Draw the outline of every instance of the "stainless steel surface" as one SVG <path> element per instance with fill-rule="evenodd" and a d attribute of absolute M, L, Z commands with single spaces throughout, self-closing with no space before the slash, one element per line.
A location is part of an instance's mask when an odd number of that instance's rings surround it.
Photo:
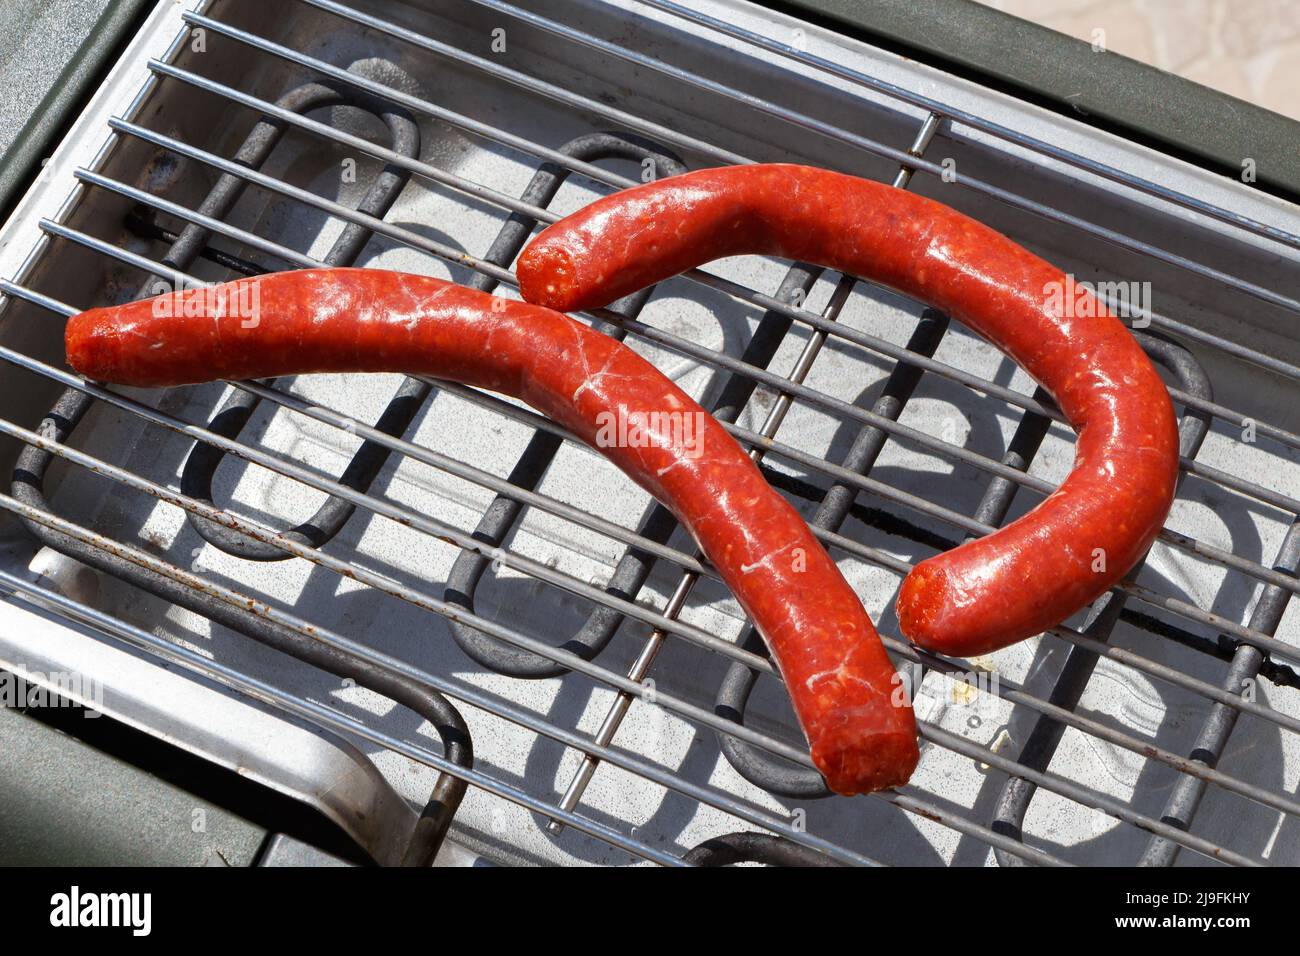
<path fill-rule="evenodd" d="M 695 2 L 374 4 L 325 0 L 248 5 L 214 2 L 161 8 L 0 238 L 0 287 L 8 296 L 0 348 L 13 376 L 0 400 L 0 433 L 54 454 L 49 511 L 0 495 L 0 506 L 195 592 L 444 693 L 464 711 L 476 750 L 473 770 L 451 764 L 412 713 L 112 578 L 42 555 L 41 573 L 71 589 L 55 606 L 153 655 L 167 650 L 222 685 L 355 737 L 406 800 L 424 802 L 436 770 L 471 782 L 452 834 L 475 851 L 507 862 L 680 862 L 694 846 L 746 827 L 765 829 L 845 863 L 1051 863 L 1297 862 L 1300 763 L 1294 566 L 1272 566 L 1300 505 L 1297 301 L 1299 213 L 1277 200 L 898 58 L 734 0 Z M 58 370 L 60 315 L 133 296 L 147 277 L 219 281 L 225 266 L 201 258 L 184 274 L 158 261 L 166 243 L 128 228 L 128 213 L 147 211 L 165 231 L 203 225 L 220 251 L 264 269 L 317 264 L 347 223 L 373 231 L 362 264 L 502 283 L 499 294 L 515 295 L 510 268 L 479 258 L 510 212 L 545 223 L 641 175 L 633 163 L 592 164 L 561 151 L 575 135 L 627 129 L 678 153 L 690 165 L 794 159 L 900 183 L 980 217 L 1084 279 L 1150 282 L 1154 329 L 1186 345 L 1175 395 L 1191 428 L 1178 503 L 1146 567 L 1091 618 L 974 662 L 943 662 L 899 643 L 891 605 L 900 574 L 936 548 L 990 528 L 982 503 L 998 487 L 1015 518 L 1058 482 L 1069 468 L 1073 438 L 1020 370 L 954 324 L 930 357 L 908 346 L 921 308 L 886 291 L 827 273 L 794 302 L 773 296 L 786 265 L 757 258 L 728 261 L 662 285 L 639 316 L 598 315 L 707 406 L 730 374 L 757 384 L 731 430 L 809 514 L 831 484 L 855 504 L 845 525 L 818 529 L 902 663 L 922 663 L 923 762 L 908 788 L 857 800 L 779 797 L 746 781 L 720 754 L 715 730 L 806 770 L 810 762 L 775 680 L 762 678 L 740 727 L 714 712 L 714 697 L 729 665 L 771 675 L 765 658 L 737 644 L 744 616 L 681 534 L 659 541 L 641 525 L 649 500 L 602 460 L 567 440 L 536 487 L 518 488 L 507 476 L 534 429 L 558 431 L 516 404 L 444 383 L 401 438 L 371 427 L 398 383 L 393 376 L 327 376 L 157 392 L 100 389 Z M 416 116 L 424 146 L 414 160 L 389 150 L 373 121 L 343 109 L 300 116 L 272 102 L 313 76 L 382 96 Z M 571 669 L 564 678 L 520 681 L 471 663 L 449 638 L 449 618 Z M 295 560 L 249 563 L 204 543 L 183 520 L 187 510 L 275 546 Z M 343 532 L 320 548 L 275 533 L 311 514 L 326 494 L 357 506 Z M 211 505 L 174 489 L 194 439 L 228 452 Z M 60 386 L 95 396 L 95 409 L 65 445 L 34 429 Z M 589 662 L 556 647 L 597 606 L 625 617 L 610 646 Z M 471 613 L 441 593 L 462 548 L 492 562 Z M 262 114 L 289 128 L 266 165 L 252 170 L 227 159 Z M 354 206 L 382 163 L 412 174 L 408 186 L 382 221 Z M 657 559 L 644 587 L 629 599 L 606 593 L 606 581 L 629 545 Z M 208 426 L 214 408 L 239 391 L 263 400 L 242 438 L 222 438 Z M 497 493 L 524 502 L 523 518 L 500 546 L 471 533 Z M 363 440 L 394 452 L 372 487 L 357 489 L 335 479 Z M 764 315 L 794 323 L 766 368 L 740 358 Z M 573 171 L 546 210 L 518 199 L 541 161 Z M 251 184 L 227 218 L 194 210 L 220 173 Z M 921 371 L 910 397 L 878 410 L 872 404 L 899 360 Z M 1024 417 L 1044 416 L 1041 450 L 1021 461 L 1007 454 Z M 881 444 L 865 475 L 839 464 L 864 428 Z M 1025 748 L 1041 718 L 1065 728 L 1037 766 Z M 36 577 L 17 533 L 9 586 Z M 1027 813 L 998 816 L 1002 793 L 1022 792 Z M 1077 698 L 1062 705 L 1062 674 L 1080 674 Z"/>

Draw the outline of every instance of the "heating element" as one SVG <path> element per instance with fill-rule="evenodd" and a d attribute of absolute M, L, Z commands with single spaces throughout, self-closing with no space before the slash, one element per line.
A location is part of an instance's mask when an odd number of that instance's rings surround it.
<path fill-rule="evenodd" d="M 423 808 L 404 845 L 376 859 L 427 864 L 447 839 L 504 862 L 1114 864 L 1300 862 L 1300 708 L 1296 614 L 1300 500 L 1297 337 L 1300 213 L 1289 204 L 794 20 L 736 2 L 389 4 L 301 0 L 251 5 L 212 0 L 154 14 L 145 78 L 123 105 L 102 94 L 107 136 L 88 157 L 64 151 L 25 209 L 39 236 L 10 255 L 0 355 L 11 368 L 0 430 L 15 443 L 4 507 L 27 532 L 13 535 L 0 576 L 14 601 L 170 664 L 360 744 L 398 793 Z M 63 370 L 59 320 L 88 307 L 271 270 L 352 264 L 432 274 L 517 297 L 511 263 L 536 229 L 616 188 L 702 166 L 779 160 L 808 162 L 915 189 L 977 216 L 1087 281 L 1132 280 L 1151 297 L 1133 332 L 1167 379 L 1179 413 L 1183 474 L 1176 506 L 1148 561 L 1085 613 L 1036 640 L 971 662 L 939 659 L 899 640 L 891 602 L 912 564 L 1024 514 L 1067 473 L 1074 438 L 1048 397 L 998 353 L 943 315 L 851 277 L 755 257 L 711 265 L 582 317 L 641 352 L 712 411 L 802 512 L 858 592 L 915 693 L 924 748 L 915 780 L 900 790 L 850 800 L 830 795 L 812 765 L 760 640 L 674 519 L 597 456 L 520 404 L 455 384 L 390 376 L 321 376 L 154 391 L 100 387 Z"/>

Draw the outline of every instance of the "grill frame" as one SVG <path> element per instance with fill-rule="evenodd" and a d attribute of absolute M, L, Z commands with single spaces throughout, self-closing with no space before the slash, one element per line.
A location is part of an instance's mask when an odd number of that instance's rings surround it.
<path fill-rule="evenodd" d="M 611 327 L 679 349 L 698 359 L 714 362 L 721 369 L 743 374 L 754 382 L 778 390 L 778 407 L 788 408 L 798 398 L 820 403 L 851 418 L 864 429 L 876 429 L 887 437 L 903 437 L 987 472 L 994 478 L 988 499 L 1005 498 L 1010 503 L 1008 492 L 1014 493 L 1020 486 L 1039 492 L 1050 490 L 1051 484 L 1023 472 L 1030 461 L 1026 458 L 1023 466 L 1017 462 L 996 462 L 900 425 L 887 415 L 844 406 L 845 403 L 827 402 L 826 397 L 800 386 L 799 368 L 805 364 L 802 355 L 790 377 L 748 368 L 743 362 L 702 353 L 711 351 L 702 347 L 690 348 L 691 343 L 672 341 L 671 337 L 636 320 L 603 311 L 594 316 Z M 1183 832 L 1178 827 L 1125 807 L 1122 803 L 1078 786 L 1071 781 L 1027 765 L 1009 760 L 939 728 L 927 728 L 924 735 L 932 745 L 941 745 L 1008 772 L 1026 788 L 1037 784 L 1074 798 L 1078 803 L 1105 811 L 1154 833 L 1149 852 L 1156 854 L 1169 854 L 1163 847 L 1185 846 L 1213 857 L 1249 864 L 1252 860 Z M 749 289 L 736 288 L 730 281 L 696 272 L 692 278 L 730 294 L 737 294 L 747 302 L 767 309 L 767 313 L 813 329 L 806 352 L 806 373 L 822 343 L 831 335 L 871 348 L 885 346 L 880 352 L 925 372 L 945 372 L 943 366 L 910 349 L 899 348 L 836 326 L 834 314 L 815 316 L 783 300 L 780 294 L 770 297 Z M 1272 631 L 1250 625 L 1246 627 L 1168 597 L 1159 596 L 1131 583 L 1118 592 L 1111 593 L 1105 607 L 1117 606 L 1122 599 L 1133 598 L 1158 609 L 1191 616 L 1198 624 L 1220 629 L 1235 639 L 1220 652 L 1233 659 L 1236 676 L 1232 680 L 1240 686 L 1242 673 L 1251 666 L 1248 658 L 1253 654 L 1262 665 L 1267 655 L 1259 652 L 1272 651 L 1294 657 L 1296 648 L 1272 638 Z M 675 622 L 672 600 L 662 613 L 650 613 L 626 602 L 611 604 L 600 589 L 576 589 L 573 582 L 562 580 L 562 576 L 549 575 L 550 582 L 662 630 L 663 634 L 694 641 L 732 658 L 733 667 L 771 673 L 770 665 L 753 648 L 736 647 L 697 628 Z M 1061 859 L 1019 843 L 1019 833 L 1006 817 L 998 820 L 993 828 L 973 820 L 967 820 L 932 800 L 923 800 L 905 792 L 881 795 L 898 807 L 947 824 L 962 833 L 980 838 L 997 852 L 1005 862 L 1018 855 L 1040 863 L 1059 863 Z M 458 767 L 427 750 L 416 758 L 408 745 L 389 748 L 440 769 L 451 776 L 507 797 L 606 840 L 613 835 L 572 811 L 568 793 L 556 806 L 539 805 L 539 801 L 513 788 Z M 188 511 L 252 534 L 291 554 L 307 557 L 320 564 L 331 560 L 316 549 L 215 509 L 189 495 L 178 495 L 156 486 L 137 489 L 160 497 L 165 493 L 170 497 L 164 498 Z M 1283 600 L 1300 586 L 1294 579 L 1294 559 L 1274 563 L 1282 566 L 1280 570 L 1268 569 L 1239 556 L 1224 554 L 1198 542 L 1190 542 L 1168 531 L 1162 536 L 1162 542 L 1217 561 L 1236 562 L 1233 567 L 1272 587 L 1274 603 Z M 344 426 L 375 444 L 407 454 L 420 454 L 421 450 L 329 409 L 307 408 L 301 400 L 263 385 L 238 385 L 246 394 Z M 809 767 L 807 757 L 788 743 L 748 730 L 736 731 L 719 718 L 685 702 L 660 696 L 660 704 L 695 718 L 696 722 L 723 733 L 730 731 L 747 743 L 795 761 Z M 1052 632 L 1070 644 L 1072 654 L 1077 651 L 1082 659 L 1104 656 L 1144 669 L 1150 676 L 1169 677 L 1156 662 L 1140 661 L 1133 653 L 1106 645 L 1089 623 L 1079 632 L 1060 627 Z M 843 862 L 871 862 L 861 854 L 836 847 L 832 842 L 807 834 L 785 821 L 747 809 L 739 815 L 749 822 L 769 827 L 792 842 L 815 848 Z M 1244 782 L 1166 752 L 1148 755 L 1183 772 L 1190 788 L 1180 797 L 1180 803 L 1194 813 L 1199 797 L 1193 792 L 1207 781 L 1230 787 L 1243 787 Z M 942 172 L 942 168 L 924 158 L 924 147 L 942 122 L 951 122 L 951 114 L 942 120 L 933 111 L 920 127 L 912 151 L 902 153 L 876 143 L 882 155 L 901 160 L 900 179 L 910 178 L 908 170 L 919 170 L 934 175 Z M 499 561 L 502 564 L 547 579 L 547 572 L 534 563 L 494 546 L 485 547 L 465 533 L 433 521 L 424 528 L 429 534 L 451 533 L 468 551 L 478 555 L 482 560 Z M 143 407 L 127 399 L 112 397 L 112 393 L 86 386 L 68 375 L 61 376 L 44 364 L 11 349 L 0 349 L 0 358 L 38 372 L 88 395 L 144 415 Z M 1187 447 L 1186 472 L 1221 481 L 1227 487 L 1254 495 L 1273 504 L 1282 503 L 1293 510 L 1300 510 L 1300 502 L 1293 503 L 1288 497 L 1196 462 L 1195 447 Z M 40 436 L 10 423 L 0 424 L 0 431 L 27 442 L 29 445 L 109 473 L 114 466 L 66 447 L 43 426 Z M 44 221 L 42 227 L 47 235 L 87 246 L 104 254 L 155 272 L 159 267 L 145 258 L 94 239 L 94 237 L 52 221 Z M 1241 712 L 1268 717 L 1294 731 L 1300 730 L 1300 721 L 1281 721 L 1283 715 L 1261 710 L 1240 699 L 1232 687 L 1199 686 L 1203 681 L 1184 682 L 1184 686 L 1196 690 L 1234 715 Z M 732 434 L 755 450 L 772 449 L 777 454 L 809 466 L 812 463 L 800 460 L 797 450 L 771 440 L 785 412 L 774 412 L 758 433 L 738 426 L 732 426 Z M 656 541 L 647 535 L 630 532 L 623 535 L 624 543 L 677 563 L 687 575 L 710 573 L 689 555 Z M 1059 415 L 1037 395 L 1033 399 L 983 381 L 961 381 L 961 374 L 954 376 L 959 383 L 974 386 L 992 396 L 1009 400 L 1028 415 L 1059 421 Z M 639 679 L 604 672 L 571 654 L 569 657 L 543 654 L 619 689 L 628 699 L 641 694 Z M 568 745 L 586 751 L 590 760 L 609 760 L 620 766 L 636 766 L 636 756 L 629 756 L 608 745 L 612 730 L 606 740 L 604 727 L 594 741 L 581 741 L 569 735 L 563 738 Z M 1226 346 L 1227 351 L 1240 353 L 1243 347 L 1168 317 L 1153 316 L 1153 324 L 1164 333 L 1176 333 L 1203 345 Z M 427 600 L 428 597 L 399 586 L 402 599 L 423 601 L 422 605 L 446 616 L 456 615 L 498 636 L 499 639 L 527 647 L 518 640 L 520 635 L 507 635 L 498 626 L 475 616 Z M 823 540 L 858 558 L 877 562 L 897 572 L 905 571 L 909 565 L 877 550 L 865 547 L 835 533 L 823 534 Z M 414 684 L 427 684 L 455 698 L 464 700 L 465 688 L 439 679 L 435 675 L 413 672 L 407 666 L 395 667 L 399 663 L 372 656 L 370 662 L 383 669 L 399 671 L 404 679 Z M 397 162 L 396 156 L 365 141 L 349 142 L 353 148 L 363 149 L 383 162 L 392 162 L 409 173 L 457 185 L 455 176 L 431 169 L 418 161 Z M 1200 415 L 1235 416 L 1239 422 L 1248 417 L 1217 405 L 1207 396 L 1185 386 L 1174 391 L 1175 399 Z M 115 121 L 110 126 L 118 136 L 133 137 L 184 154 L 186 145 L 128 121 Z M 421 245 L 429 252 L 457 258 L 475 268 L 486 281 L 511 281 L 511 274 L 502 265 L 482 260 L 471 261 L 438 244 L 426 242 Z M 1022 702 L 1038 710 L 1041 721 L 1054 714 L 1063 725 L 1087 726 L 1087 718 L 1053 709 L 1057 688 L 1050 693 L 1048 702 L 1042 702 L 1013 686 L 1011 695 L 1020 694 Z M 192 213 L 177 208 L 162 208 L 162 211 L 189 219 L 190 223 L 258 249 L 259 238 L 232 229 L 221 222 L 205 222 Z M 165 420 L 167 416 L 153 413 L 154 424 L 183 429 L 186 434 L 245 459 L 258 460 L 258 455 L 249 455 L 249 449 L 218 443 L 210 431 Z M 67 315 L 76 309 L 22 286 L 20 280 L 0 283 L 0 291 Z M 832 478 L 845 480 L 856 491 L 866 490 L 911 507 L 924 505 L 868 479 L 854 481 L 852 475 L 829 469 L 826 471 Z M 134 195 L 126 190 L 133 188 L 92 171 L 79 172 L 78 178 L 84 187 L 115 190 L 126 197 L 143 201 L 158 201 L 146 193 Z M 891 651 L 903 660 L 960 673 L 960 667 L 903 646 L 899 641 L 886 638 Z M 991 518 L 984 516 L 984 508 L 972 519 L 932 506 L 930 512 L 950 521 L 966 533 L 980 533 L 988 528 Z M 569 163 L 570 168 L 615 186 L 628 185 L 623 178 L 573 162 L 561 154 L 538 149 L 541 159 Z M 386 229 L 394 237 L 408 239 L 385 225 L 329 202 L 321 203 L 322 210 L 364 228 Z M 205 150 L 190 148 L 190 157 L 215 166 L 227 174 L 249 177 L 249 181 L 267 187 L 252 171 L 235 169 L 228 161 L 224 164 Z M 34 521 L 57 526 L 58 517 L 36 513 L 31 507 L 8 496 L 0 498 L 0 504 Z M 621 837 L 613 843 L 657 862 L 673 862 L 654 847 Z M 1300 815 L 1300 806 L 1282 796 L 1266 792 L 1247 793 L 1253 799 L 1269 801 L 1276 810 Z M 1275 357 L 1254 353 L 1255 363 L 1300 379 L 1300 370 Z M 547 212 L 517 200 L 502 202 L 503 209 L 546 222 Z M 261 240 L 261 250 L 301 265 L 318 264 L 301 255 Z M 153 82 L 162 78 L 185 81 L 184 71 L 164 62 L 150 64 Z M 1289 309 L 1300 309 L 1300 303 L 1261 289 L 1266 295 L 1242 285 L 1242 291 Z M 319 638 L 327 645 L 357 654 L 364 661 L 368 654 L 360 654 L 361 648 L 340 635 Z M 270 608 L 258 613 L 290 631 L 300 633 L 309 624 L 279 620 L 278 612 Z M 297 478 L 341 497 L 346 489 L 302 472 Z M 1208 737 L 1213 742 L 1199 749 L 1213 757 L 1216 747 L 1220 750 L 1232 728 L 1228 722 L 1221 731 Z M 187 13 L 185 17 L 188 24 L 215 30 L 223 25 L 203 14 Z M 1283 429 L 1263 424 L 1271 437 L 1279 438 L 1290 447 L 1300 447 L 1300 439 Z M 1149 749 L 1141 740 L 1118 733 L 1112 741 L 1137 752 Z M 515 409 L 509 412 L 498 400 L 493 407 L 518 419 L 537 425 L 536 417 Z M 331 0 L 305 0 L 306 5 L 335 13 L 343 9 Z M 299 116 L 298 120 L 283 119 L 316 134 L 323 132 L 320 124 Z M 508 7 L 493 0 L 469 0 L 477 5 L 500 11 Z M 717 803 L 723 803 L 730 812 L 740 807 L 715 793 L 703 794 Z M 1289 234 L 1281 236 L 1284 244 L 1300 249 L 1300 240 Z M 353 503 L 373 509 L 375 503 L 362 493 Z M 453 392 L 483 402 L 494 402 L 475 395 L 470 390 L 455 390 Z M 1248 231 L 1260 231 L 1229 217 L 1228 224 Z M 416 106 L 390 91 L 388 94 L 399 106 Z M 477 189 L 477 193 L 494 201 L 504 198 L 492 194 L 491 190 Z M 129 562 L 148 562 L 148 555 L 131 554 Z M 267 460 L 258 461 L 285 471 L 284 464 Z M 657 775 L 645 764 L 639 769 L 652 779 Z M 1276 231 L 1262 227 L 1268 239 L 1277 239 Z M 132 633 L 128 638 L 136 643 L 144 642 L 141 634 Z M 163 271 L 168 279 L 193 278 Z M 518 495 L 520 490 L 498 486 L 502 492 Z M 671 780 L 671 786 L 693 785 L 680 779 Z M 354 82 L 365 93 L 376 94 L 376 90 Z M 238 675 L 224 675 L 229 683 L 238 683 Z M 539 496 L 528 499 L 530 504 L 545 504 Z M 769 470 L 768 475 L 780 482 L 783 475 Z M 672 4 L 650 3 L 660 9 L 673 7 Z M 123 554 L 131 553 L 119 545 L 112 546 Z M 546 728 L 551 731 L 568 734 L 563 728 Z M 810 66 L 818 66 L 814 57 L 806 61 Z M 1213 272 L 1209 277 L 1218 280 L 1222 273 Z M 1294 544 L 1288 536 L 1288 548 L 1294 551 Z M 428 464 L 438 459 L 425 455 Z M 128 475 L 119 475 L 119 480 L 129 481 Z M 88 529 L 63 528 L 64 532 Z M 373 18 L 364 25 L 374 28 Z M 256 688 L 259 693 L 268 693 L 266 688 Z M 360 734 L 361 728 L 347 728 Z M 408 521 L 409 515 L 395 516 Z M 1105 615 L 1104 611 L 1096 615 L 1097 620 Z M 1093 732 L 1102 733 L 1100 724 Z M 284 188 L 284 183 L 270 188 Z M 731 156 L 735 161 L 745 157 Z M 536 653 L 542 648 L 529 648 Z M 296 194 L 293 198 L 308 199 Z M 699 144 L 693 143 L 697 153 Z"/>

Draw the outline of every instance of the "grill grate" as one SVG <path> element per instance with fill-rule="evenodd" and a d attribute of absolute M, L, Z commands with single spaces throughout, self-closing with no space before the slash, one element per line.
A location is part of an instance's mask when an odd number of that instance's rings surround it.
<path fill-rule="evenodd" d="M 672 545 L 672 517 L 653 504 L 633 530 L 537 489 L 550 462 L 569 441 L 562 430 L 511 402 L 448 383 L 409 379 L 374 424 L 296 396 L 283 382 L 242 383 L 205 426 L 76 378 L 15 348 L 0 347 L 0 358 L 68 388 L 35 431 L 0 419 L 0 432 L 25 443 L 11 495 L 0 497 L 47 545 L 414 709 L 444 737 L 441 755 L 299 697 L 5 573 L 5 584 L 319 722 L 339 727 L 441 772 L 411 858 L 423 861 L 435 849 L 467 783 L 529 809 L 647 860 L 669 864 L 744 858 L 808 862 L 808 849 L 845 864 L 875 862 L 833 834 L 814 834 L 768 807 L 614 745 L 616 734 L 669 641 L 688 642 L 726 659 L 713 711 L 682 696 L 655 691 L 654 704 L 719 735 L 721 751 L 741 776 L 771 794 L 804 800 L 828 795 L 789 727 L 774 733 L 744 718 L 752 691 L 773 669 L 751 628 L 733 642 L 680 617 L 696 581 L 717 579 L 696 554 Z M 509 265 L 536 225 L 559 217 L 546 207 L 573 173 L 618 189 L 634 183 L 600 165 L 610 159 L 649 161 L 660 176 L 683 168 L 675 153 L 730 163 L 749 158 L 332 0 L 302 0 L 346 25 L 417 48 L 629 132 L 589 134 L 555 149 L 202 13 L 186 13 L 187 26 L 229 39 L 250 55 L 274 57 L 317 78 L 273 102 L 195 72 L 174 58 L 149 63 L 153 84 L 176 83 L 263 117 L 234 159 L 127 116 L 109 123 L 115 136 L 180 156 L 220 174 L 207 200 L 193 209 L 94 169 L 77 170 L 83 189 L 113 194 L 138 205 L 134 231 L 170 247 L 157 259 L 63 221 L 42 220 L 45 235 L 174 284 L 200 281 L 187 271 L 201 258 L 241 273 L 267 269 L 209 245 L 217 237 L 290 268 L 350 263 L 372 235 L 471 269 L 475 288 L 514 287 Z M 651 289 L 590 316 L 608 334 L 659 347 L 726 376 L 712 411 L 757 459 L 775 458 L 818 479 L 814 483 L 764 463 L 764 472 L 782 491 L 817 506 L 810 523 L 834 555 L 904 575 L 912 564 L 841 531 L 847 515 L 937 550 L 1005 521 L 1021 488 L 1042 496 L 1054 486 L 1028 470 L 1059 413 L 1041 391 L 1029 396 L 935 357 L 950 327 L 945 316 L 925 310 L 904 347 L 836 320 L 860 281 L 840 276 L 820 314 L 803 308 L 823 270 L 795 263 L 772 296 L 700 270 L 688 278 L 764 312 L 739 358 L 639 319 Z M 1295 685 L 1296 648 L 1277 634 L 1297 582 L 1300 534 L 1293 523 L 1272 566 L 1166 528 L 1159 543 L 1260 582 L 1264 589 L 1244 625 L 1188 600 L 1137 583 L 1137 571 L 1094 606 L 1081 628 L 1057 627 L 1048 638 L 1065 649 L 1065 660 L 1045 695 L 999 674 L 1001 699 L 1036 719 L 1014 757 L 929 722 L 921 726 L 926 744 L 1007 775 L 995 805 L 970 812 L 916 786 L 872 797 L 990 848 L 1003 864 L 1069 862 L 1021 833 L 1031 801 L 1039 791 L 1124 821 L 1150 835 L 1141 862 L 1170 865 L 1183 847 L 1221 862 L 1256 865 L 1258 858 L 1190 832 L 1208 784 L 1292 817 L 1300 804 L 1285 792 L 1214 768 L 1241 713 L 1298 734 L 1300 718 L 1244 692 L 1260 674 L 1287 694 Z M 223 551 L 251 561 L 297 557 L 443 617 L 460 647 L 482 666 L 520 679 L 579 674 L 617 691 L 593 735 L 582 733 L 467 682 L 428 671 L 62 515 L 42 493 L 45 471 L 58 458 L 182 509 L 198 534 Z M 1130 176 L 936 102 L 662 0 L 647 5 L 926 110 L 908 151 L 891 147 L 496 0 L 469 2 L 641 68 L 656 71 L 899 164 L 895 185 L 944 171 L 925 151 L 946 123 L 960 122 L 1272 242 L 1300 249 L 1300 237 Z M 1196 459 L 1213 421 L 1252 426 L 1283 449 L 1300 449 L 1300 435 L 1214 402 L 1208 375 L 1181 341 L 1213 349 L 1299 381 L 1300 369 L 1279 358 L 1162 315 L 1152 315 L 1153 333 L 1135 333 L 1154 360 L 1169 371 L 1180 406 L 1184 474 L 1299 515 L 1300 500 Z M 780 836 L 777 843 L 733 834 L 684 855 L 583 812 L 585 788 L 606 763 Z M 1093 670 L 1102 659 L 1213 703 L 1190 756 L 1174 753 L 1080 709 Z M 440 392 L 536 431 L 505 479 L 403 437 L 429 398 Z M 357 510 L 396 521 L 461 548 L 440 597 L 389 572 L 335 556 L 326 547 Z M 452 701 L 468 705 L 582 754 L 559 799 L 537 797 L 535 783 L 473 768 L 466 727 Z M 1022 416 L 1006 455 L 997 460 L 906 423 L 907 402 L 926 375 L 994 400 Z M 87 410 L 96 402 L 195 441 L 177 492 L 72 442 Z M 1176 771 L 1177 781 L 1158 815 L 1049 768 L 1068 729 Z M 482 259 L 383 217 L 408 178 L 455 190 L 509 216 Z M 558 646 L 475 610 L 475 590 L 490 568 L 506 568 L 594 606 L 580 632 Z M 289 127 L 325 145 L 358 151 L 384 164 L 365 201 L 351 209 L 261 169 Z M 328 495 L 314 518 L 284 533 L 213 505 L 213 474 L 228 455 Z M 518 198 L 422 160 L 414 120 L 441 122 L 539 163 L 528 189 Z M 625 548 L 610 578 L 597 587 L 506 544 L 525 507 L 607 537 Z M 473 532 L 370 491 L 389 458 L 417 461 L 495 494 Z M 871 476 L 890 438 L 988 474 L 987 492 L 970 516 Z M 363 443 L 338 480 L 240 438 L 257 405 L 347 431 Z M 973 177 L 959 185 L 1287 310 L 1300 312 L 1300 303 L 1279 293 Z M 246 186 L 344 223 L 343 234 L 323 262 L 225 220 Z M 869 409 L 836 397 L 806 380 L 826 342 L 835 340 L 894 363 L 883 391 Z M 857 430 L 848 453 L 832 462 L 775 437 L 795 406 L 827 412 Z M 1109 641 L 1120 621 L 1229 663 L 1218 683 Z M 393 140 L 387 147 L 302 114 L 326 102 L 349 102 L 385 119 Z M 929 671 L 961 677 L 972 669 L 919 651 L 885 634 L 886 644 L 917 688 Z M 601 652 L 626 620 L 649 630 L 626 673 L 601 662 Z M 20 278 L 0 283 L 0 291 L 66 317 L 92 302 L 66 303 Z M 637 600 L 656 563 L 681 573 L 662 610 Z M 737 423 L 760 388 L 777 395 L 758 431 Z M 794 334 L 807 335 L 788 375 L 768 369 Z M 178 234 L 156 224 L 158 215 L 184 224 Z"/>

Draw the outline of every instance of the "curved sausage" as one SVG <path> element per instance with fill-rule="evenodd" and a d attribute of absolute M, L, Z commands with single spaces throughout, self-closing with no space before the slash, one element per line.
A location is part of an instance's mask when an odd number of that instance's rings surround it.
<path fill-rule="evenodd" d="M 630 189 L 596 202 L 544 230 L 521 254 L 517 270 L 524 299 L 566 312 L 596 307 L 713 259 L 754 252 L 809 262 L 880 283 L 950 313 L 1007 354 L 1050 392 L 1078 434 L 1073 470 L 1061 486 L 1036 508 L 1007 527 L 917 564 L 902 585 L 897 603 L 900 627 L 915 644 L 950 656 L 971 656 L 1001 648 L 1058 624 L 1113 586 L 1141 558 L 1161 528 L 1172 502 L 1179 462 L 1176 422 L 1166 387 L 1130 333 L 1090 295 L 1075 301 L 1072 311 L 1060 307 L 1058 291 L 1071 288 L 1064 273 L 984 225 L 932 200 L 874 182 L 814 168 L 780 164 L 702 170 Z"/>
<path fill-rule="evenodd" d="M 918 759 L 915 721 L 894 669 L 857 597 L 797 512 L 771 487 L 734 439 L 694 401 L 631 349 L 550 309 L 495 297 L 428 277 L 372 270 L 334 269 L 283 273 L 82 313 L 69 319 L 65 344 L 70 365 L 88 378 L 139 386 L 168 386 L 222 379 L 253 379 L 314 372 L 401 372 L 453 380 L 519 398 L 596 448 L 678 516 L 758 627 L 783 675 L 815 764 L 835 791 L 848 795 L 906 783 Z"/>

